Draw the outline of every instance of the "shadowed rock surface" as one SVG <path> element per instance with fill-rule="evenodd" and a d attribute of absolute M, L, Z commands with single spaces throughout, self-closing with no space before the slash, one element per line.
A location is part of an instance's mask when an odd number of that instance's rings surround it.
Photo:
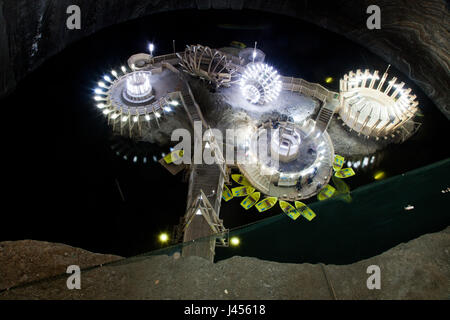
<path fill-rule="evenodd" d="M 312 23 L 345 36 L 370 50 L 380 56 L 403 72 L 423 90 L 448 118 L 450 117 L 450 98 L 448 90 L 450 86 L 449 58 L 450 46 L 449 42 L 450 16 L 447 2 L 443 0 L 412 1 L 408 0 L 366 0 L 362 1 L 344 0 L 329 1 L 321 0 L 284 0 L 247 1 L 241 0 L 201 0 L 179 1 L 141 0 L 110 0 L 106 1 L 72 0 L 51 1 L 47 0 L 0 0 L 0 69 L 0 96 L 12 91 L 20 80 L 50 57 L 63 49 L 69 44 L 108 26 L 159 12 L 190 9 L 226 9 L 239 10 L 248 9 L 275 13 L 295 17 Z M 70 31 L 66 27 L 67 7 L 74 4 L 79 5 L 82 13 L 82 29 Z M 367 30 L 366 21 L 369 16 L 366 12 L 368 5 L 379 5 L 381 12 L 381 30 Z"/>
<path fill-rule="evenodd" d="M 266 261 L 253 258 L 237 256 L 214 264 L 199 257 L 158 256 L 134 258 L 120 261 L 88 271 L 82 271 L 81 282 L 81 290 L 68 290 L 65 285 L 68 274 L 56 279 L 6 291 L 0 293 L 0 299 L 335 299 L 450 299 L 450 226 L 441 232 L 424 235 L 407 243 L 403 243 L 377 256 L 348 265 L 288 264 Z M 0 273 L 2 277 L 2 287 L 23 282 L 22 274 L 28 275 L 29 280 L 36 279 L 33 275 L 39 272 L 41 276 L 49 276 L 66 269 L 66 265 L 79 264 L 86 266 L 96 263 L 105 263 L 119 258 L 115 256 L 100 255 L 58 244 L 53 244 L 34 241 L 0 242 Z M 369 265 L 378 265 L 381 270 L 381 290 L 368 290 L 366 284 L 369 275 L 366 271 Z"/>

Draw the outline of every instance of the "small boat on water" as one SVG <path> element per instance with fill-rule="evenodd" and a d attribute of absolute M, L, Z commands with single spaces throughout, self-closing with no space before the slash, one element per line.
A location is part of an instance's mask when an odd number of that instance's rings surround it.
<path fill-rule="evenodd" d="M 300 214 L 297 209 L 292 206 L 292 205 L 285 201 L 280 200 L 279 203 L 281 208 L 291 219 L 296 220 L 300 215 Z"/>
<path fill-rule="evenodd" d="M 259 202 L 255 205 L 256 209 L 260 212 L 262 212 L 266 211 L 270 209 L 277 203 L 278 199 L 277 197 L 267 197 Z"/>
<path fill-rule="evenodd" d="M 247 210 L 249 209 L 259 201 L 260 196 L 260 192 L 255 192 L 249 195 L 240 203 L 242 207 L 243 207 Z"/>
<path fill-rule="evenodd" d="M 335 155 L 334 161 L 333 164 L 333 169 L 336 171 L 338 171 L 342 169 L 345 159 L 345 158 L 339 155 Z"/>
<path fill-rule="evenodd" d="M 340 170 L 335 173 L 335 176 L 339 178 L 347 178 L 355 175 L 355 173 L 353 169 L 351 168 L 345 168 Z"/>
<path fill-rule="evenodd" d="M 251 184 L 243 175 L 239 174 L 232 174 L 231 176 L 232 180 L 233 180 L 237 183 L 241 185 L 247 186 L 251 186 Z"/>
<path fill-rule="evenodd" d="M 232 199 L 233 197 L 233 195 L 230 190 L 225 184 L 223 187 L 223 189 L 222 196 L 223 200 L 228 201 Z"/>
<path fill-rule="evenodd" d="M 328 184 L 322 188 L 317 197 L 319 201 L 322 201 L 332 197 L 335 194 L 336 190 L 335 188 Z"/>
<path fill-rule="evenodd" d="M 303 203 L 299 201 L 295 201 L 295 206 L 296 208 L 300 213 L 302 215 L 308 220 L 310 221 L 316 217 L 316 214 L 307 206 Z"/>
<path fill-rule="evenodd" d="M 350 192 L 350 187 L 340 178 L 333 176 L 332 179 L 333 182 L 336 187 L 336 190 L 341 194 L 345 194 Z"/>
<path fill-rule="evenodd" d="M 239 186 L 241 187 L 236 187 L 231 189 L 233 197 L 241 197 L 249 195 L 255 191 L 255 188 L 248 186 Z"/>
<path fill-rule="evenodd" d="M 170 164 L 182 158 L 184 153 L 184 151 L 182 150 L 175 150 L 164 157 L 164 161 L 168 164 Z"/>

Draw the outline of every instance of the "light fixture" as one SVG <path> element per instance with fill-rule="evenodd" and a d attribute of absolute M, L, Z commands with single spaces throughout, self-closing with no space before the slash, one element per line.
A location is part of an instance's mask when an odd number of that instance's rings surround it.
<path fill-rule="evenodd" d="M 261 105 L 274 100 L 279 96 L 282 88 L 282 84 L 278 72 L 272 67 L 262 63 L 253 63 L 248 65 L 243 74 L 240 82 L 241 90 L 245 98 L 250 102 L 254 104 L 261 104 Z"/>
<path fill-rule="evenodd" d="M 237 237 L 232 237 L 230 240 L 230 244 L 233 246 L 238 246 L 240 243 L 240 239 Z"/>
<path fill-rule="evenodd" d="M 152 43 L 150 43 L 149 46 L 150 55 L 153 56 L 154 46 L 154 44 Z"/>
<path fill-rule="evenodd" d="M 167 233 L 161 233 L 159 236 L 159 241 L 163 243 L 167 242 L 169 239 L 169 237 Z"/>

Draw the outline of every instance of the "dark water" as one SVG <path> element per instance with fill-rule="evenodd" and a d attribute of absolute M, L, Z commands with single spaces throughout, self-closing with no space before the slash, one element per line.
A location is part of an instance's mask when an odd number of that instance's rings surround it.
<path fill-rule="evenodd" d="M 4 191 L 0 241 L 5 240 L 33 239 L 64 243 L 93 251 L 129 256 L 160 248 L 156 236 L 162 231 L 170 231 L 184 213 L 187 188 L 180 175 L 174 177 L 152 160 L 153 155 L 158 157 L 169 148 L 113 137 L 103 118 L 92 102 L 92 90 L 103 73 L 124 64 L 131 54 L 145 51 L 149 41 L 156 44 L 156 55 L 172 53 L 172 39 L 176 40 L 178 52 L 187 44 L 201 44 L 217 47 L 227 46 L 233 39 L 251 46 L 257 41 L 258 47 L 266 53 L 266 60 L 277 68 L 282 75 L 301 77 L 312 82 L 324 83 L 325 77 L 332 76 L 336 81 L 327 87 L 337 89 L 339 77 L 350 70 L 370 68 L 384 70 L 388 64 L 363 48 L 339 36 L 306 23 L 285 17 L 246 11 L 186 11 L 155 15 L 109 28 L 70 46 L 61 53 L 50 59 L 22 82 L 11 96 L 1 102 L 4 117 L 2 154 L 5 161 L 3 176 Z M 379 155 L 380 161 L 375 168 L 361 172 L 349 181 L 350 188 L 354 188 L 372 182 L 375 170 L 384 170 L 389 177 L 449 157 L 445 142 L 448 137 L 447 120 L 412 82 L 407 82 L 417 95 L 421 106 L 423 126 L 415 136 L 401 146 L 392 146 Z M 226 226 L 231 228 L 280 213 L 275 209 L 263 216 L 252 210 L 246 213 L 239 205 L 239 200 L 223 204 L 221 214 Z M 406 76 L 391 67 L 390 73 L 406 80 Z M 132 160 L 136 154 L 139 158 L 135 164 Z M 142 162 L 144 155 L 148 160 L 146 164 Z M 123 194 L 125 201 L 121 197 L 118 186 Z"/>

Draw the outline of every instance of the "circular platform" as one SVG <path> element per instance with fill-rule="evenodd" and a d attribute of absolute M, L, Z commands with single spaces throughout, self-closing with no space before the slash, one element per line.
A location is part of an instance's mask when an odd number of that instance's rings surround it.
<path fill-rule="evenodd" d="M 317 194 L 323 186 L 329 182 L 332 174 L 332 164 L 334 156 L 334 149 L 330 138 L 326 132 L 322 132 L 316 128 L 314 121 L 310 119 L 299 124 L 288 122 L 269 121 L 265 123 L 256 130 L 255 135 L 250 139 L 246 154 L 252 161 L 238 165 L 241 171 L 254 186 L 266 195 L 273 196 L 288 200 L 297 200 L 309 198 Z M 289 128 L 295 131 L 299 139 L 298 149 L 295 153 L 296 156 L 288 161 L 281 161 L 271 148 L 272 139 L 277 138 L 280 128 Z M 266 143 L 266 148 L 262 147 Z"/>

